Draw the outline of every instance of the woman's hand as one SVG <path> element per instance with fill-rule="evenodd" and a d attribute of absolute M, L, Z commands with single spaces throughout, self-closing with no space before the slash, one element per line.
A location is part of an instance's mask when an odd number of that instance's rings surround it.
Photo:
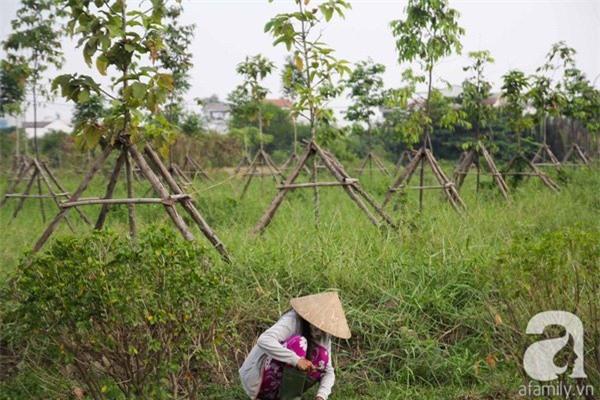
<path fill-rule="evenodd" d="M 301 358 L 297 363 L 297 368 L 301 370 L 302 371 L 307 371 L 314 368 L 312 362 L 304 358 Z"/>

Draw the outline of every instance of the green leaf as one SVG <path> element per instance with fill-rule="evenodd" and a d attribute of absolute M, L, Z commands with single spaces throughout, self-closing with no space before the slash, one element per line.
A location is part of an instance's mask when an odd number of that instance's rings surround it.
<path fill-rule="evenodd" d="M 84 103 L 88 101 L 90 97 L 90 95 L 89 91 L 85 90 L 82 90 L 79 94 L 77 100 L 78 103 Z"/>
<path fill-rule="evenodd" d="M 296 67 L 299 71 L 302 71 L 304 68 L 304 63 L 302 58 L 298 55 L 296 55 L 295 58 L 294 62 Z"/>
<path fill-rule="evenodd" d="M 172 90 L 173 86 L 173 77 L 169 74 L 157 74 L 157 82 L 158 86 L 164 89 L 168 90 Z"/>
<path fill-rule="evenodd" d="M 324 16 L 326 21 L 329 22 L 332 18 L 334 10 L 332 7 L 327 5 L 328 4 L 324 4 L 318 7 L 320 9 Z"/>
<path fill-rule="evenodd" d="M 144 84 L 139 82 L 135 82 L 131 84 L 131 92 L 133 96 L 136 100 L 143 100 L 146 95 L 147 89 L 147 85 Z"/>
<path fill-rule="evenodd" d="M 106 72 L 109 62 L 108 58 L 104 55 L 100 55 L 96 60 L 96 66 L 101 75 L 106 75 Z"/>

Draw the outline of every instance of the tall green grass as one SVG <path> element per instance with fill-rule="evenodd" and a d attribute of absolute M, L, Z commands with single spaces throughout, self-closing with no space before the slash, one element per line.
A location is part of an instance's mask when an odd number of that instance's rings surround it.
<path fill-rule="evenodd" d="M 243 201 L 238 198 L 243 182 L 218 171 L 214 175 L 219 184 L 197 181 L 191 189 L 203 214 L 232 253 L 233 263 L 226 269 L 235 287 L 232 297 L 223 300 L 230 309 L 227 319 L 219 322 L 230 332 L 215 349 L 225 372 L 215 378 L 215 388 L 206 398 L 244 398 L 238 386 L 236 370 L 251 347 L 255 337 L 289 307 L 290 297 L 330 289 L 340 290 L 354 338 L 335 344 L 334 357 L 338 378 L 335 390 L 337 399 L 458 398 L 510 397 L 526 379 L 520 369 L 520 356 L 528 339 L 522 333 L 529 318 L 546 307 L 577 311 L 591 335 L 598 334 L 598 315 L 593 313 L 599 280 L 600 250 L 600 177 L 596 169 L 575 169 L 558 178 L 563 190 L 556 195 L 532 179 L 512 189 L 512 202 L 504 202 L 487 177 L 477 194 L 471 176 L 460 191 L 469 208 L 464 217 L 454 212 L 438 191 L 426 191 L 424 211 L 419 214 L 416 190 L 393 202 L 386 209 L 401 227 L 397 230 L 375 228 L 339 188 L 320 189 L 320 220 L 316 226 L 311 190 L 292 191 L 263 235 L 254 238 L 249 232 L 276 192 L 272 179 L 255 180 Z M 9 225 L 11 205 L 0 210 L 4 239 L 0 243 L 0 281 L 9 278 L 23 252 L 30 248 L 43 228 L 36 203 L 30 201 L 19 218 Z M 361 177 L 364 187 L 380 201 L 391 180 L 376 172 Z M 169 222 L 164 212 L 157 206 L 138 206 L 140 225 Z M 127 233 L 127 208 L 119 207 L 109 214 L 108 226 Z M 67 173 L 58 173 L 71 190 L 77 183 L 77 178 Z M 95 182 L 87 193 L 102 195 L 103 182 Z M 598 373 L 589 375 L 600 391 Z M 591 363 L 596 355 L 590 345 L 590 368 L 599 366 Z M 136 193 L 144 193 L 148 186 L 140 183 Z M 58 236 L 69 234 L 63 223 Z M 78 235 L 87 230 L 78 222 Z M 580 297 L 576 305 L 573 300 L 575 292 Z M 213 263 L 222 263 L 215 254 Z M 428 173 L 426 182 L 434 182 Z"/>

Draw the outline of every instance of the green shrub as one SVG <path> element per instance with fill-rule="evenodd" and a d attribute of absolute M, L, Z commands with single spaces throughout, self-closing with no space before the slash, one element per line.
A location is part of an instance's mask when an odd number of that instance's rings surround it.
<path fill-rule="evenodd" d="M 217 269 L 209 265 L 204 250 L 179 238 L 175 233 L 165 229 L 151 229 L 140 235 L 141 239 L 137 244 L 114 234 L 97 232 L 84 237 L 71 237 L 59 240 L 44 254 L 36 257 L 30 265 L 22 264 L 3 293 L 2 326 L 2 340 L 18 359 L 12 365 L 12 374 L 33 375 L 46 385 L 47 393 L 57 393 L 56 398 L 62 398 L 76 387 L 82 388 L 90 398 L 167 398 L 176 397 L 197 398 L 203 386 L 211 382 L 214 375 L 215 352 L 213 343 L 221 343 L 223 333 L 217 322 L 225 312 L 230 284 Z"/>

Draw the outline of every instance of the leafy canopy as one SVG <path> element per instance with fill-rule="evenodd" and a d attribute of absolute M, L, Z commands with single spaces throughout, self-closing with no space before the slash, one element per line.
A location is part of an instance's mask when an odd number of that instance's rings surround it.
<path fill-rule="evenodd" d="M 504 109 L 507 115 L 509 128 L 518 135 L 520 141 L 520 134 L 525 131 L 532 128 L 533 122 L 530 115 L 525 113 L 528 99 L 527 100 L 526 92 L 529 87 L 529 81 L 523 72 L 518 70 L 511 70 L 503 76 L 502 95 L 506 102 Z"/>
<path fill-rule="evenodd" d="M 563 111 L 566 100 L 564 90 L 564 83 L 562 79 L 555 81 L 551 78 L 558 73 L 564 76 L 567 69 L 575 68 L 574 60 L 575 50 L 567 46 L 565 42 L 561 41 L 552 45 L 546 56 L 545 63 L 536 69 L 536 73 L 529 77 L 530 83 L 530 88 L 528 95 L 532 105 L 536 111 L 536 116 L 540 119 L 548 115 L 559 116 Z"/>
<path fill-rule="evenodd" d="M 297 68 L 292 56 L 287 56 L 284 64 L 282 69 L 281 76 L 282 92 L 284 97 L 294 101 L 298 98 L 298 94 L 296 91 L 297 86 L 302 84 L 303 80 L 303 75 L 301 71 Z"/>
<path fill-rule="evenodd" d="M 78 38 L 78 47 L 82 48 L 83 56 L 89 67 L 94 66 L 102 76 L 114 72 L 112 83 L 108 88 L 104 88 L 89 75 L 67 74 L 58 76 L 53 82 L 53 89 L 61 88 L 62 96 L 77 103 L 84 102 L 94 93 L 112 100 L 112 106 L 109 114 L 97 123 L 78 126 L 77 131 L 84 147 L 91 148 L 97 146 L 101 138 L 112 141 L 122 137 L 129 137 L 134 141 L 144 138 L 154 139 L 164 146 L 160 149 L 165 150 L 165 142 L 171 137 L 172 129 L 160 109 L 173 87 L 172 75 L 161 71 L 156 65 L 163 47 L 164 19 L 167 9 L 163 0 L 154 0 L 142 4 L 143 9 L 127 10 L 128 1 L 122 0 L 104 1 L 98 0 L 70 0 L 68 4 L 68 30 L 71 35 Z"/>
<path fill-rule="evenodd" d="M 236 88 L 230 96 L 231 101 L 234 109 L 234 113 L 258 122 L 259 130 L 262 131 L 262 126 L 264 122 L 262 112 L 264 100 L 268 93 L 268 89 L 260 83 L 272 72 L 275 67 L 274 63 L 259 54 L 251 57 L 247 56 L 245 60 L 237 65 L 236 72 L 243 77 L 243 83 Z"/>
<path fill-rule="evenodd" d="M 415 135 L 420 132 L 427 136 L 433 129 L 433 120 L 431 114 L 432 95 L 436 92 L 432 89 L 433 79 L 433 69 L 438 60 L 455 52 L 459 53 L 463 49 L 459 39 L 464 33 L 464 29 L 458 25 L 459 12 L 449 7 L 447 0 L 409 0 L 405 10 L 406 15 L 404 19 L 394 20 L 390 24 L 395 41 L 395 46 L 398 53 L 398 63 L 417 61 L 423 71 L 427 73 L 428 91 L 424 109 L 409 113 L 410 117 L 407 121 L 409 130 L 405 137 L 410 143 L 414 143 Z M 452 108 L 445 108 L 450 113 L 439 120 L 445 124 L 451 122 L 460 123 L 459 113 L 454 112 Z M 418 128 L 415 124 L 423 124 L 422 128 Z"/>
<path fill-rule="evenodd" d="M 171 123 L 182 123 L 180 116 L 184 114 L 184 95 L 191 88 L 189 72 L 193 66 L 192 59 L 193 56 L 189 49 L 193 40 L 196 24 L 184 25 L 180 24 L 180 18 L 183 8 L 178 0 L 174 4 L 167 8 L 165 15 L 165 28 L 163 36 L 163 47 L 158 54 L 158 59 L 161 67 L 171 73 L 173 81 L 173 87 L 166 105 L 166 111 L 167 117 Z"/>
<path fill-rule="evenodd" d="M 384 104 L 385 110 L 385 128 L 392 131 L 401 141 L 410 146 L 416 144 L 423 135 L 426 127 L 430 126 L 441 129 L 453 130 L 458 126 L 468 126 L 464 112 L 438 89 L 432 89 L 429 94 L 428 109 L 424 104 L 425 100 L 416 96 L 416 86 L 426 80 L 423 76 L 414 74 L 411 69 L 406 69 L 402 75 L 404 86 L 386 91 Z"/>
<path fill-rule="evenodd" d="M 278 14 L 267 23 L 264 30 L 272 35 L 274 39 L 274 45 L 284 45 L 288 51 L 292 52 L 293 63 L 298 73 L 289 75 L 296 78 L 289 80 L 290 88 L 297 96 L 297 100 L 294 104 L 294 113 L 305 117 L 309 122 L 313 139 L 315 138 L 318 124 L 329 125 L 334 119 L 333 111 L 326 106 L 329 100 L 340 94 L 341 88 L 336 84 L 338 79 L 351 71 L 347 61 L 338 59 L 333 55 L 334 50 L 321 41 L 322 32 L 324 25 L 332 20 L 334 16 L 344 17 L 344 12 L 351 7 L 347 1 L 341 0 L 331 0 L 323 1 L 318 4 L 314 1 L 308 0 L 294 0 L 297 7 L 296 12 Z"/>
<path fill-rule="evenodd" d="M 29 74 L 29 70 L 26 64 L 12 64 L 5 60 L 0 60 L 0 116 L 11 115 L 17 115 L 22 112 L 22 105 L 25 100 L 26 81 Z"/>
<path fill-rule="evenodd" d="M 237 65 L 236 72 L 242 76 L 244 81 L 240 88 L 255 102 L 262 102 L 266 97 L 268 91 L 265 87 L 261 85 L 261 81 L 265 79 L 273 70 L 275 68 L 274 63 L 269 60 L 260 54 L 252 57 L 246 57 L 245 61 Z"/>
<path fill-rule="evenodd" d="M 398 54 L 398 63 L 419 61 L 424 70 L 430 71 L 437 61 L 455 52 L 460 53 L 462 46 L 459 39 L 464 33 L 464 29 L 458 25 L 457 20 L 459 16 L 458 11 L 449 7 L 447 0 L 409 0 L 405 9 L 407 17 L 403 20 L 395 20 L 390 23 L 393 35 L 396 40 L 395 44 Z"/>
<path fill-rule="evenodd" d="M 460 97 L 461 107 L 469 124 L 474 127 L 476 135 L 479 135 L 479 130 L 490 126 L 494 116 L 494 111 L 492 105 L 485 103 L 491 93 L 491 83 L 485 79 L 484 70 L 486 65 L 495 61 L 488 50 L 470 52 L 469 56 L 471 60 L 471 64 L 462 69 L 470 74 L 462 83 L 462 93 Z"/>
<path fill-rule="evenodd" d="M 574 120 L 578 120 L 593 133 L 600 129 L 600 112 L 598 108 L 600 93 L 593 86 L 582 71 L 577 68 L 575 60 L 576 50 L 567 45 L 563 40 L 552 45 L 546 56 L 546 62 L 536 70 L 536 74 L 531 76 L 531 88 L 528 94 L 532 104 L 536 109 L 537 117 L 541 118 L 547 115 L 558 116 L 563 115 Z M 551 79 L 558 73 L 560 77 L 555 82 Z"/>
<path fill-rule="evenodd" d="M 346 112 L 346 118 L 351 121 L 367 123 L 370 132 L 371 123 L 371 119 L 375 114 L 375 110 L 383 105 L 385 101 L 385 95 L 384 84 L 382 75 L 385 71 L 385 66 L 381 64 L 369 60 L 358 62 L 344 83 L 349 92 L 348 96 L 352 102 Z"/>
<path fill-rule="evenodd" d="M 36 95 L 33 101 L 37 102 L 38 95 L 47 100 L 51 97 L 42 79 L 49 66 L 60 70 L 64 61 L 61 48 L 61 39 L 63 32 L 59 25 L 60 19 L 64 14 L 59 0 L 21 0 L 21 5 L 16 14 L 17 18 L 11 21 L 12 31 L 3 43 L 3 47 L 6 53 L 6 57 L 0 68 L 2 93 L 0 103 L 0 108 L 3 113 L 14 114 L 22 111 L 27 87 Z"/>

